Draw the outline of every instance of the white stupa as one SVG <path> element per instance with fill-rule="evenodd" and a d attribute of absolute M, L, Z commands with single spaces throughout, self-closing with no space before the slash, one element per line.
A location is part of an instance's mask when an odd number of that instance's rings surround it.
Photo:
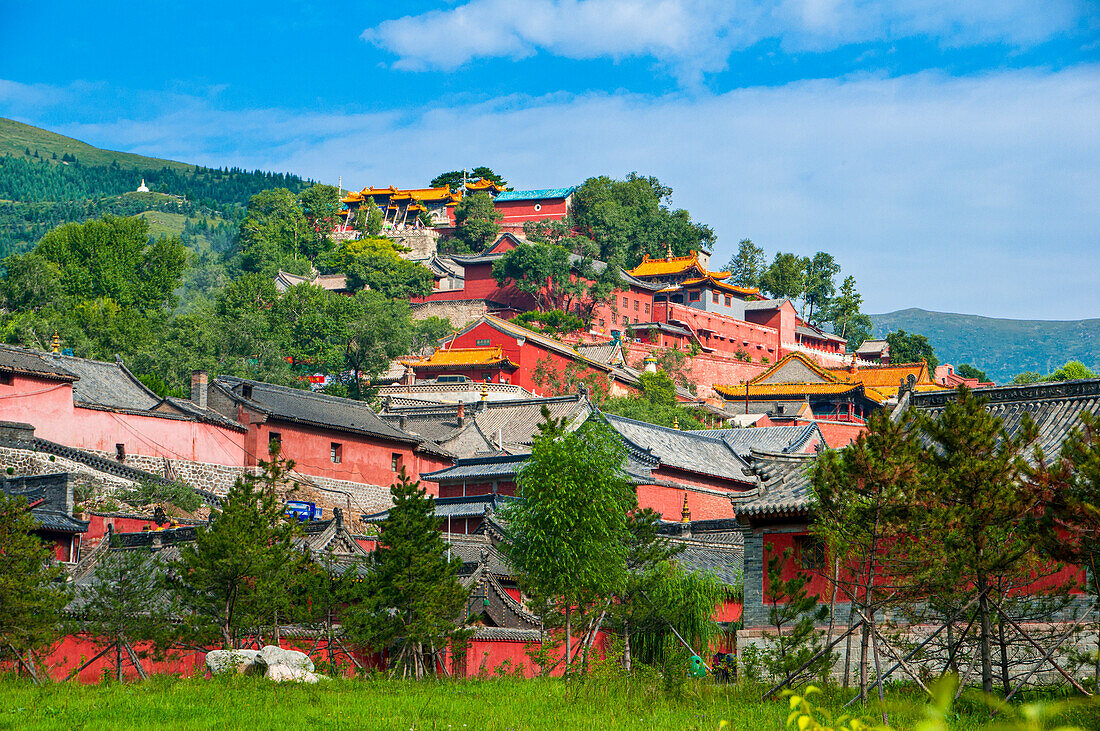
<path fill-rule="evenodd" d="M 146 185 L 143 178 L 141 184 L 136 190 L 136 192 L 150 192 L 150 189 Z"/>

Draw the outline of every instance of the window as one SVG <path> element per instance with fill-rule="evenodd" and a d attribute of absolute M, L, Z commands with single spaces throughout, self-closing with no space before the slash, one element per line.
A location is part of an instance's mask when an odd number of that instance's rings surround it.
<path fill-rule="evenodd" d="M 796 536 L 795 541 L 798 562 L 801 569 L 808 570 L 821 570 L 825 568 L 826 562 L 826 547 L 822 540 L 814 536 Z"/>
<path fill-rule="evenodd" d="M 534 211 L 538 212 L 541 211 L 542 207 L 541 204 L 535 204 L 534 207 Z"/>
<path fill-rule="evenodd" d="M 0 385 L 9 386 L 13 384 L 13 375 L 10 373 L 0 373 Z"/>
<path fill-rule="evenodd" d="M 633 306 L 633 308 L 635 312 L 639 311 L 639 301 L 634 301 Z"/>
<path fill-rule="evenodd" d="M 693 291 L 689 293 L 689 300 L 692 302 L 699 302 L 701 299 L 701 293 L 698 291 Z"/>
<path fill-rule="evenodd" d="M 628 299 L 625 295 L 622 299 L 622 304 L 624 308 L 629 306 L 628 305 Z"/>
<path fill-rule="evenodd" d="M 731 304 L 731 296 L 726 295 L 728 296 L 725 296 L 725 306 L 730 308 Z"/>
<path fill-rule="evenodd" d="M 403 462 L 401 453 L 391 453 L 391 471 L 397 472 L 401 469 Z"/>
<path fill-rule="evenodd" d="M 648 314 L 650 313 L 650 304 L 646 303 L 644 307 L 644 311 L 647 315 Z"/>
<path fill-rule="evenodd" d="M 474 344 L 478 347 L 483 347 L 492 345 L 490 339 L 477 339 Z"/>
<path fill-rule="evenodd" d="M 600 320 L 599 318 L 599 326 L 601 327 L 605 327 L 606 323 L 605 324 L 605 319 L 601 318 Z"/>
<path fill-rule="evenodd" d="M 330 444 L 330 459 L 333 464 L 340 464 L 342 461 L 342 444 L 334 442 Z"/>
<path fill-rule="evenodd" d="M 492 382 L 492 373 L 483 373 L 483 380 L 488 383 Z"/>
<path fill-rule="evenodd" d="M 253 395 L 253 388 L 251 384 L 242 384 L 242 396 L 247 399 L 251 399 Z"/>
<path fill-rule="evenodd" d="M 719 302 L 719 293 L 717 292 L 713 292 L 712 295 L 712 302 L 716 304 L 720 303 Z"/>
<path fill-rule="evenodd" d="M 626 328 L 629 324 L 629 317 L 624 315 L 622 319 L 622 323 L 624 328 Z"/>
<path fill-rule="evenodd" d="M 115 447 L 116 453 L 116 459 L 120 462 L 125 461 L 125 445 L 122 443 L 116 443 Z"/>
<path fill-rule="evenodd" d="M 275 446 L 280 453 L 281 451 L 281 433 L 272 431 L 270 434 L 269 443 Z"/>

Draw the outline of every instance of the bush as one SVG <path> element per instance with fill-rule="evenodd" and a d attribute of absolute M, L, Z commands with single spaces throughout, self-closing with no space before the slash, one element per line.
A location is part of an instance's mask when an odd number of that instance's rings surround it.
<path fill-rule="evenodd" d="M 168 483 L 149 481 L 141 481 L 134 487 L 118 491 L 115 495 L 118 499 L 136 507 L 140 507 L 156 504 L 166 503 L 177 507 L 188 512 L 195 512 L 202 504 L 202 500 L 199 494 L 189 485 L 179 481 Z"/>

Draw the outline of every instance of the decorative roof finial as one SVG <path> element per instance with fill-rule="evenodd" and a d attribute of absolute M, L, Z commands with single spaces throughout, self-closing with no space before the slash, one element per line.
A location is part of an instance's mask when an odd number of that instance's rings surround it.
<path fill-rule="evenodd" d="M 679 430 L 678 417 L 674 416 L 673 427 L 674 429 Z"/>
<path fill-rule="evenodd" d="M 688 503 L 688 495 L 685 491 L 683 505 L 681 517 L 681 522 L 685 524 L 691 522 L 691 517 L 689 508 Z"/>
<path fill-rule="evenodd" d="M 483 386 L 480 396 L 482 402 L 487 402 L 488 398 L 488 386 L 487 381 Z"/>
<path fill-rule="evenodd" d="M 673 255 L 672 251 L 671 244 L 666 242 L 667 250 L 667 260 L 671 261 L 673 259 Z"/>
<path fill-rule="evenodd" d="M 51 352 L 56 353 L 60 353 L 61 347 L 61 343 L 59 335 L 56 329 L 55 330 L 52 341 Z"/>

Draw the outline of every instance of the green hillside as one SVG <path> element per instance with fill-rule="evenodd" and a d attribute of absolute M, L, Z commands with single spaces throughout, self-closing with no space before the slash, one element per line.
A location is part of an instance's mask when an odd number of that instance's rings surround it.
<path fill-rule="evenodd" d="M 129 216 L 157 212 L 161 221 L 153 220 L 155 232 L 195 234 L 186 243 L 200 250 L 224 237 L 224 231 L 209 239 L 208 228 L 235 228 L 250 197 L 262 190 L 281 187 L 297 192 L 311 184 L 295 175 L 229 168 L 218 169 L 100 149 L 61 135 L 10 120 L 0 119 L 0 258 L 29 249 L 48 230 L 63 223 L 78 222 L 106 214 Z M 136 192 L 143 179 L 150 192 Z"/>
<path fill-rule="evenodd" d="M 86 166 L 108 166 L 114 163 L 125 169 L 157 169 L 165 167 L 183 172 L 193 171 L 195 166 L 179 162 L 114 151 L 104 150 L 75 139 L 6 118 L 0 118 L 0 156 L 6 154 L 25 159 L 41 159 L 53 162 L 55 155 L 58 162 L 67 155 L 75 157 Z M 37 150 L 38 158 L 33 155 Z"/>
<path fill-rule="evenodd" d="M 916 307 L 884 314 L 871 315 L 876 337 L 900 329 L 925 335 L 929 338 L 940 361 L 954 364 L 969 363 L 983 370 L 998 383 L 1006 382 L 1019 373 L 1026 371 L 1050 373 L 1068 360 L 1078 360 L 1094 370 L 1100 370 L 1100 319 L 1072 321 L 1017 320 L 928 311 Z"/>

